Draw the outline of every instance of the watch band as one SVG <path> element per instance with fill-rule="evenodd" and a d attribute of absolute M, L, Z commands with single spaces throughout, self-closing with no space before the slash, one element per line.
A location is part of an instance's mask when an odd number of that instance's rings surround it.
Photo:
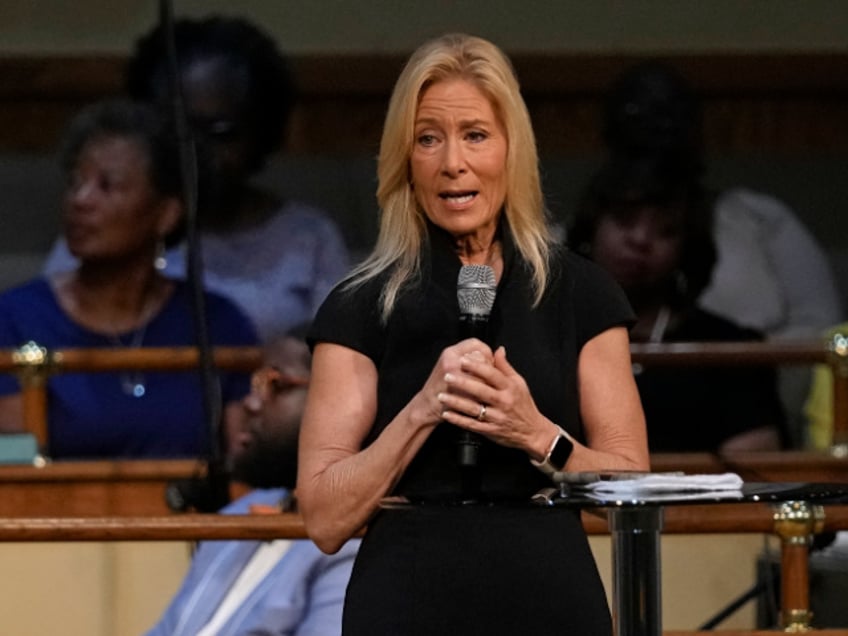
<path fill-rule="evenodd" d="M 540 462 L 530 459 L 531 464 L 546 474 L 550 475 L 563 469 L 574 448 L 574 442 L 570 435 L 560 427 L 558 427 L 558 432 L 551 445 L 545 457 Z"/>

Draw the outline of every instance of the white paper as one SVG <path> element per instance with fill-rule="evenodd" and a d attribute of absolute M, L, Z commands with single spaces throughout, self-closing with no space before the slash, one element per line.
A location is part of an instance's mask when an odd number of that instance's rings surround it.
<path fill-rule="evenodd" d="M 734 473 L 712 474 L 677 475 L 672 474 L 656 473 L 632 479 L 620 480 L 605 480 L 581 485 L 585 489 L 599 494 L 612 495 L 623 495 L 636 494 L 640 495 L 686 493 L 703 493 L 707 496 L 717 492 L 724 494 L 735 491 L 739 492 L 744 482 L 739 475 Z"/>

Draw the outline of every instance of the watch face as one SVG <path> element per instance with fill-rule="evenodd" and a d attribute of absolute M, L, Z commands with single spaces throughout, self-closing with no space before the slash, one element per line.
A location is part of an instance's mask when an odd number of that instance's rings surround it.
<path fill-rule="evenodd" d="M 567 437 L 560 435 L 557 440 L 550 454 L 549 462 L 555 470 L 559 471 L 564 467 L 573 449 L 573 444 Z"/>

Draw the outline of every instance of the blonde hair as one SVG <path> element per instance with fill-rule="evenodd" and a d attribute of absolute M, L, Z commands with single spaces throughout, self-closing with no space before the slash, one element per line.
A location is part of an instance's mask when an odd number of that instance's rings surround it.
<path fill-rule="evenodd" d="M 535 140 L 530 119 L 511 63 L 500 49 L 484 39 L 462 34 L 450 34 L 427 42 L 414 52 L 396 82 L 386 116 L 379 154 L 377 199 L 381 211 L 379 235 L 374 249 L 368 258 L 351 272 L 347 286 L 354 287 L 386 271 L 392 270 L 381 295 L 381 313 L 383 320 L 388 318 L 404 285 L 419 276 L 421 248 L 426 238 L 426 218 L 416 201 L 411 185 L 409 161 L 413 151 L 415 118 L 421 96 L 432 85 L 443 80 L 458 78 L 471 82 L 487 96 L 505 129 L 508 142 L 506 165 L 506 197 L 504 209 L 518 251 L 531 267 L 536 305 L 544 293 L 549 274 L 548 261 L 552 240 L 547 221 L 541 189 Z"/>

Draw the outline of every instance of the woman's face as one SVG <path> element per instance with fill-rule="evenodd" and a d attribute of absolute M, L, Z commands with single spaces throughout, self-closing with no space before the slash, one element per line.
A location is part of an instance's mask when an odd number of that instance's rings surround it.
<path fill-rule="evenodd" d="M 155 190 L 149 177 L 149 159 L 142 145 L 135 139 L 116 136 L 94 138 L 83 146 L 70 173 L 63 197 L 64 234 L 71 254 L 84 261 L 113 260 L 149 252 L 160 236 L 161 214 L 164 200 Z"/>
<path fill-rule="evenodd" d="M 644 290 L 657 289 L 663 286 L 678 266 L 683 238 L 682 211 L 678 209 L 663 209 L 650 205 L 623 207 L 602 215 L 597 227 L 592 247 L 592 258 L 609 272 L 625 290 Z"/>
<path fill-rule="evenodd" d="M 182 76 L 183 91 L 187 113 L 201 151 L 206 153 L 212 172 L 212 187 L 227 193 L 242 186 L 254 171 L 257 152 L 257 141 L 254 126 L 245 113 L 248 80 L 243 71 L 235 67 L 224 58 L 214 57 L 194 60 L 183 69 Z"/>
<path fill-rule="evenodd" d="M 418 203 L 432 222 L 457 237 L 474 235 L 493 236 L 506 195 L 506 165 L 508 142 L 503 125 L 488 98 L 473 84 L 463 79 L 451 79 L 432 84 L 422 95 L 416 116 L 413 149 L 410 161 L 412 182 Z"/>

